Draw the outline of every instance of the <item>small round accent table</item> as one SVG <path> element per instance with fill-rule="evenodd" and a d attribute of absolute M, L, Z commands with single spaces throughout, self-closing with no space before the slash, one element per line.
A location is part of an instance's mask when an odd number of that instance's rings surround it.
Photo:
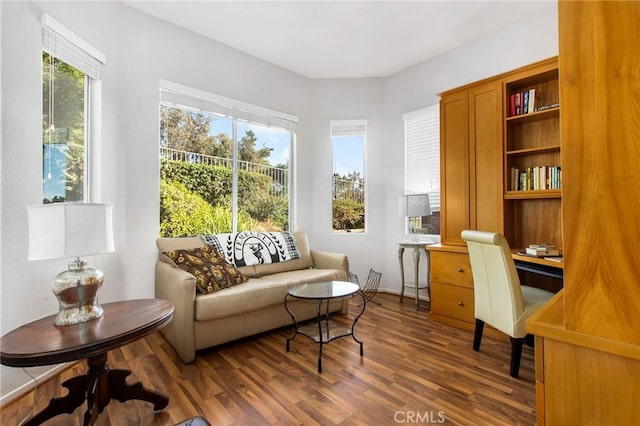
<path fill-rule="evenodd" d="M 350 282 L 340 281 L 330 281 L 326 282 L 310 283 L 295 287 L 289 288 L 284 301 L 285 306 L 294 323 L 294 334 L 286 340 L 286 352 L 290 351 L 290 343 L 299 333 L 319 344 L 318 367 L 318 373 L 322 373 L 322 349 L 324 344 L 341 337 L 351 336 L 360 346 L 360 356 L 363 357 L 363 343 L 355 337 L 354 331 L 355 325 L 366 309 L 366 298 L 358 285 Z M 338 323 L 330 319 L 329 306 L 331 300 L 345 297 L 359 295 L 362 299 L 362 308 L 350 327 Z M 298 323 L 293 312 L 289 309 L 288 302 L 290 298 L 313 300 L 317 301 L 317 317 L 315 323 L 303 324 Z M 327 306 L 323 314 L 323 305 Z"/>
<path fill-rule="evenodd" d="M 3 336 L 0 341 L 0 360 L 3 365 L 14 367 L 28 367 L 49 365 L 75 361 L 83 358 L 87 359 L 88 370 L 86 375 L 71 378 L 62 384 L 69 392 L 66 396 L 53 398 L 47 407 L 29 419 L 24 425 L 38 425 L 53 417 L 63 413 L 70 414 L 87 400 L 87 409 L 84 415 L 84 425 L 93 425 L 98 416 L 113 398 L 121 402 L 135 399 L 151 402 L 154 406 L 154 410 L 162 410 L 168 405 L 168 397 L 160 393 L 147 389 L 139 382 L 132 384 L 126 383 L 126 379 L 132 372 L 128 370 L 118 369 L 110 369 L 107 363 L 108 351 L 124 346 L 160 329 L 172 320 L 174 307 L 170 302 L 157 299 L 139 299 L 103 304 L 104 315 L 98 319 L 79 324 L 63 326 L 54 326 L 55 314 L 32 322 L 16 329 Z"/>

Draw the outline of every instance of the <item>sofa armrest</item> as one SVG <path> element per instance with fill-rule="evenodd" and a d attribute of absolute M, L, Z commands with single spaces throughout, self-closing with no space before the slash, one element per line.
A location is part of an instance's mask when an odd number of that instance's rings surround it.
<path fill-rule="evenodd" d="M 188 363 L 195 359 L 195 338 L 194 331 L 195 311 L 196 281 L 193 275 L 181 269 L 162 260 L 158 260 L 156 264 L 155 277 L 155 297 L 170 301 L 174 306 L 173 320 L 165 327 L 160 330 L 165 337 L 177 352 L 183 362 Z"/>
<path fill-rule="evenodd" d="M 349 269 L 349 265 L 348 258 L 346 254 L 314 250 L 310 250 L 313 259 L 314 267 L 317 269 L 337 269 L 344 270 L 348 277 Z"/>

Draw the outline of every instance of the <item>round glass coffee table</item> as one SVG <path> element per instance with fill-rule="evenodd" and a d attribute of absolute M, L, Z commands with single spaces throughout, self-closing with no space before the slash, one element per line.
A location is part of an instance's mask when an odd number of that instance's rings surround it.
<path fill-rule="evenodd" d="M 322 373 L 322 351 L 323 345 L 341 337 L 351 336 L 360 346 L 360 356 L 363 356 L 363 343 L 355 337 L 354 330 L 356 324 L 366 309 L 366 298 L 358 285 L 350 282 L 342 281 L 329 281 L 325 282 L 310 283 L 289 288 L 284 300 L 285 307 L 294 322 L 294 334 L 286 340 L 286 352 L 290 351 L 290 343 L 299 333 L 311 339 L 319 345 L 318 366 L 318 373 Z M 362 297 L 361 311 L 356 317 L 350 327 L 330 319 L 329 307 L 331 300 L 356 295 Z M 299 324 L 287 303 L 291 298 L 317 301 L 317 320 Z"/>

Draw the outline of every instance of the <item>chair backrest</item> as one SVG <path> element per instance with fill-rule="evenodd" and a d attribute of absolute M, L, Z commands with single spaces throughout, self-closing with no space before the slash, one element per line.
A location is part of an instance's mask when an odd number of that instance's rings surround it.
<path fill-rule="evenodd" d="M 461 233 L 462 238 L 467 243 L 471 264 L 474 286 L 475 310 L 475 317 L 515 338 L 517 324 L 524 313 L 524 303 L 519 279 L 508 243 L 502 234 L 471 230 L 466 230 Z"/>

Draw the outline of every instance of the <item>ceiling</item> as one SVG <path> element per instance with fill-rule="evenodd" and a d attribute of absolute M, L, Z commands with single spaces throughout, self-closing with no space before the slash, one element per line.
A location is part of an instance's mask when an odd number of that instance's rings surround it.
<path fill-rule="evenodd" d="M 554 1 L 454 1 L 371 1 L 176 1 L 122 0 L 126 5 L 247 53 L 311 79 L 381 77 L 389 75 L 464 44 L 487 36 L 530 17 L 546 13 L 558 4 Z"/>

